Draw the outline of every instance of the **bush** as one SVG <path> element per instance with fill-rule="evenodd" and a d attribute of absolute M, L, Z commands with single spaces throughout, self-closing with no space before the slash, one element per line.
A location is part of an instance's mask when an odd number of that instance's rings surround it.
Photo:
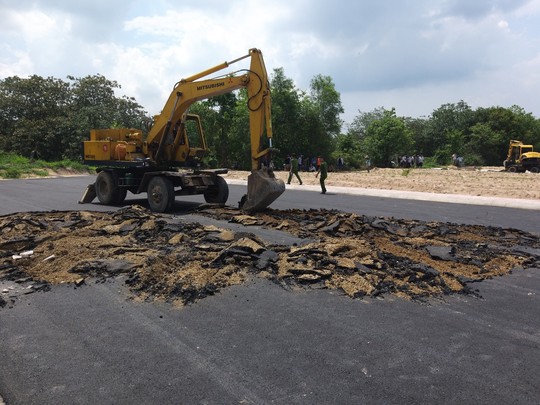
<path fill-rule="evenodd" d="M 57 170 L 60 169 L 68 169 L 80 172 L 89 172 L 91 168 L 82 164 L 81 162 L 64 159 L 63 161 L 49 162 L 42 160 L 31 161 L 25 157 L 11 153 L 1 152 L 0 150 L 0 177 L 13 179 L 23 177 L 24 175 L 41 176 L 46 176 L 49 174 L 47 169 Z"/>
<path fill-rule="evenodd" d="M 438 161 L 437 161 L 435 157 L 426 157 L 424 160 L 423 166 L 421 167 L 426 168 L 433 168 L 440 167 L 440 165 Z"/>
<path fill-rule="evenodd" d="M 26 158 L 16 154 L 3 152 L 0 151 L 0 168 L 4 169 L 6 167 L 15 165 L 16 166 L 24 165 L 28 165 L 30 160 Z"/>
<path fill-rule="evenodd" d="M 466 154 L 464 157 L 465 165 L 468 166 L 484 166 L 485 164 L 485 160 L 479 154 L 471 153 L 470 154 Z"/>
<path fill-rule="evenodd" d="M 21 177 L 22 176 L 22 172 L 18 169 L 13 167 L 9 167 L 4 169 L 3 167 L 0 167 L 0 177 L 1 177 L 5 179 L 16 179 Z"/>

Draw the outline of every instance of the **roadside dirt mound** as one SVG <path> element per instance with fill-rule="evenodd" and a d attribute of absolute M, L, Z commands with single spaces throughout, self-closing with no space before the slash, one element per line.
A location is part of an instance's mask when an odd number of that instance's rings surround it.
<path fill-rule="evenodd" d="M 506 274 L 517 268 L 537 268 L 540 264 L 540 237 L 518 230 L 370 217 L 325 210 L 271 210 L 252 216 L 245 215 L 233 208 L 205 208 L 197 213 L 216 220 L 242 224 L 247 232 L 234 232 L 221 226 L 188 223 L 177 217 L 152 213 L 139 206 L 130 206 L 114 212 L 103 213 L 82 211 L 64 212 L 24 213 L 0 217 L 0 279 L 19 286 L 27 293 L 48 289 L 50 284 L 69 283 L 80 285 L 93 280 L 98 282 L 122 275 L 136 298 L 149 301 L 157 299 L 184 304 L 203 298 L 231 285 L 242 283 L 249 277 L 265 277 L 288 287 L 310 287 L 339 289 L 350 297 L 379 296 L 387 294 L 418 300 L 454 293 L 474 293 L 470 288 L 470 283 Z M 261 227 L 285 231 L 302 238 L 306 243 L 293 246 L 272 245 L 255 236 L 256 229 Z M 15 302 L 17 288 L 5 288 L 0 295 L 0 307 Z"/>

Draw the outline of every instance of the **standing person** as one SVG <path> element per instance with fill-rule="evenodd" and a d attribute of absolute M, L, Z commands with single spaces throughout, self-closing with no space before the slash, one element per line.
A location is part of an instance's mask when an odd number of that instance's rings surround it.
<path fill-rule="evenodd" d="M 291 181 L 293 174 L 296 176 L 299 181 L 300 185 L 302 185 L 303 184 L 301 179 L 298 173 L 299 165 L 298 159 L 297 159 L 295 154 L 293 154 L 290 161 L 290 168 L 288 180 L 287 184 L 291 184 Z"/>
<path fill-rule="evenodd" d="M 365 157 L 365 163 L 368 174 L 369 173 L 371 168 L 371 160 L 369 156 L 367 154 Z"/>
<path fill-rule="evenodd" d="M 337 162 L 337 166 L 339 171 L 343 170 L 344 168 L 344 160 L 342 156 L 339 156 Z"/>
<path fill-rule="evenodd" d="M 291 168 L 290 163 L 291 159 L 290 155 L 287 155 L 286 159 L 285 160 L 284 166 L 284 170 L 289 171 L 290 171 L 290 166 Z"/>
<path fill-rule="evenodd" d="M 325 180 L 327 178 L 327 174 L 328 170 L 327 164 L 324 159 L 324 158 L 320 157 L 320 165 L 315 177 L 317 178 L 319 174 L 321 174 L 320 181 L 321 188 L 322 192 L 320 193 L 325 194 L 326 194 Z"/>
<path fill-rule="evenodd" d="M 35 160 L 39 159 L 39 155 L 37 151 L 37 148 L 35 148 L 31 151 L 30 158 L 30 162 L 34 162 Z"/>

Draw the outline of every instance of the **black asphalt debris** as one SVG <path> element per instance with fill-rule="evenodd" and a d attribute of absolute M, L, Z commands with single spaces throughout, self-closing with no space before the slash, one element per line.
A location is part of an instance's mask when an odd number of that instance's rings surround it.
<path fill-rule="evenodd" d="M 235 229 L 242 225 L 242 231 L 233 231 L 222 226 L 186 222 L 173 216 L 155 214 L 139 206 L 130 206 L 114 212 L 90 212 L 84 211 L 23 213 L 0 217 L 0 281 L 5 288 L 0 290 L 0 307 L 4 308 L 14 303 L 18 295 L 47 290 L 52 284 L 69 283 L 82 288 L 94 282 L 103 282 L 109 278 L 123 276 L 135 299 L 148 301 L 163 300 L 184 305 L 214 294 L 230 285 L 242 283 L 251 277 L 266 277 L 287 288 L 335 288 L 352 298 L 379 297 L 391 294 L 404 298 L 423 301 L 448 294 L 475 294 L 472 283 L 496 276 L 502 276 L 516 269 L 536 268 L 540 263 L 540 236 L 513 229 L 372 217 L 327 210 L 269 210 L 248 216 L 233 208 L 206 206 L 196 214 L 220 224 L 235 224 Z M 290 233 L 303 242 L 289 245 L 271 244 L 256 234 L 262 229 Z"/>

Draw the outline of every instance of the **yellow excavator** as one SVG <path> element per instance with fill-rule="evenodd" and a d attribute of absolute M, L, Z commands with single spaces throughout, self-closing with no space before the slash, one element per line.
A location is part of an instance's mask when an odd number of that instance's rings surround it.
<path fill-rule="evenodd" d="M 540 153 L 534 151 L 533 145 L 527 145 L 518 140 L 510 140 L 509 144 L 509 148 L 506 159 L 503 163 L 506 172 L 522 172 L 529 171 L 535 173 L 540 173 Z"/>
<path fill-rule="evenodd" d="M 251 171 L 247 180 L 247 193 L 240 202 L 240 208 L 247 212 L 255 212 L 266 208 L 285 191 L 284 181 L 276 178 L 270 167 L 271 153 L 275 150 L 272 145 L 271 102 L 269 82 L 262 54 L 259 49 L 250 49 L 248 54 L 232 61 L 223 63 L 177 82 L 174 87 L 160 115 L 156 116 L 146 138 L 141 130 L 125 128 L 92 130 L 89 141 L 84 141 L 84 163 L 98 167 L 96 181 L 88 186 L 79 203 L 90 203 L 96 198 L 104 205 L 117 205 L 123 203 L 128 191 L 134 194 L 146 192 L 150 209 L 156 212 L 167 212 L 173 208 L 176 195 L 191 195 L 202 194 L 208 203 L 226 204 L 229 193 L 228 185 L 221 174 L 226 174 L 228 169 L 199 169 L 201 160 L 209 151 L 199 116 L 188 113 L 189 107 L 196 102 L 243 88 L 247 90 L 250 121 Z M 210 78 L 208 76 L 250 57 L 250 68 Z"/>

